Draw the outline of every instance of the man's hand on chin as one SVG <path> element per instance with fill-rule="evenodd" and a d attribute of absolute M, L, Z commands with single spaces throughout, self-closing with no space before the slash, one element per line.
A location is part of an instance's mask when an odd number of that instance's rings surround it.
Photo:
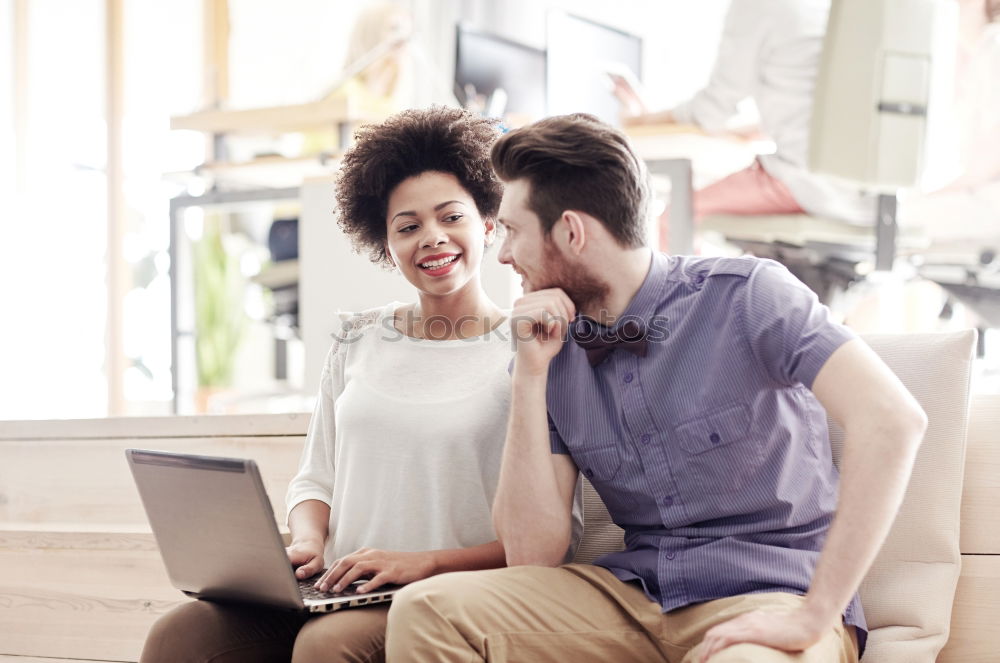
<path fill-rule="evenodd" d="M 575 306 L 563 290 L 555 288 L 532 291 L 515 301 L 511 316 L 511 327 L 516 343 L 515 376 L 519 368 L 531 374 L 539 375 L 547 372 L 549 363 L 562 347 L 568 333 L 570 321 L 575 317 L 576 311 Z"/>

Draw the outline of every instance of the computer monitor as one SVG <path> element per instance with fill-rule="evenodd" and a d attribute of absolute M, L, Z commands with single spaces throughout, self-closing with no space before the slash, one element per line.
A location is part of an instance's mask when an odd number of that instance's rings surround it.
<path fill-rule="evenodd" d="M 545 98 L 546 57 L 544 51 L 459 24 L 456 37 L 455 94 L 465 107 L 483 111 L 486 115 L 500 117 L 514 115 L 525 121 L 539 120 L 546 115 Z M 481 96 L 477 103 L 473 96 Z"/>
<path fill-rule="evenodd" d="M 642 39 L 638 36 L 586 19 L 558 11 L 551 11 L 547 20 L 547 71 L 546 104 L 550 116 L 576 112 L 588 112 L 615 126 L 620 124 L 620 106 L 612 91 L 609 73 L 620 73 L 625 68 L 639 81 L 642 74 Z"/>

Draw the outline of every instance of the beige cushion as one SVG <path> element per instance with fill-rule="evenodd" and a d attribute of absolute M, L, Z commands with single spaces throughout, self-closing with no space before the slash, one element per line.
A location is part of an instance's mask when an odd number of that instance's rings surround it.
<path fill-rule="evenodd" d="M 884 545 L 862 585 L 861 595 L 870 631 L 864 663 L 909 663 L 933 661 L 947 640 L 953 599 L 960 570 L 958 539 L 969 394 L 969 381 L 975 337 L 972 330 L 954 333 L 869 336 L 865 339 L 904 383 L 927 413 L 929 424 L 901 510 Z M 584 482 L 584 534 L 574 562 L 591 562 L 603 553 L 622 548 L 622 530 L 612 523 L 603 503 L 588 482 Z M 839 460 L 844 435 L 834 424 L 830 426 L 835 463 Z"/>
<path fill-rule="evenodd" d="M 948 637 L 952 605 L 960 571 L 959 528 L 969 401 L 969 384 L 976 332 L 970 330 L 952 333 L 866 336 L 866 340 L 917 399 L 928 416 L 928 428 L 900 511 L 884 545 L 861 586 L 860 593 L 870 631 L 864 663 L 910 663 L 935 660 Z M 835 462 L 838 462 L 844 435 L 835 424 L 830 427 Z"/>

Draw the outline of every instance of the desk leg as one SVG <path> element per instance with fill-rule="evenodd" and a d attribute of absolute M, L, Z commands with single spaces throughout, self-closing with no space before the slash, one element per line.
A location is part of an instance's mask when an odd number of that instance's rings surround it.
<path fill-rule="evenodd" d="M 691 159 L 679 158 L 681 159 L 661 159 L 648 161 L 647 166 L 651 174 L 667 175 L 671 180 L 670 214 L 668 233 L 668 244 L 671 254 L 688 255 L 693 253 L 694 241 L 693 191 Z"/>
<path fill-rule="evenodd" d="M 171 362 L 172 414 L 179 415 L 179 322 L 178 318 L 179 298 L 178 292 L 179 286 L 179 269 L 178 265 L 180 249 L 180 218 L 181 208 L 175 199 L 171 199 L 169 217 L 169 278 L 170 282 Z"/>
<path fill-rule="evenodd" d="M 876 244 L 875 269 L 879 271 L 891 271 L 894 263 L 896 251 L 897 219 L 897 199 L 895 195 L 879 194 L 878 199 L 878 207 L 876 223 Z"/>

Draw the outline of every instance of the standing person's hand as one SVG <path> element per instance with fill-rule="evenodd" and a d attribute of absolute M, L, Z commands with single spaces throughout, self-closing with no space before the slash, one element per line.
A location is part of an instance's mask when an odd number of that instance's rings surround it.
<path fill-rule="evenodd" d="M 621 105 L 621 114 L 622 118 L 631 118 L 649 113 L 647 107 L 641 93 L 628 78 L 620 73 L 612 72 L 607 72 L 613 86 L 612 92 Z"/>
<path fill-rule="evenodd" d="M 294 539 L 286 548 L 286 552 L 291 563 L 296 569 L 295 574 L 298 579 L 307 579 L 323 570 L 324 554 L 324 542 L 317 539 Z"/>
<path fill-rule="evenodd" d="M 405 584 L 426 578 L 434 574 L 437 567 L 433 551 L 415 552 L 399 552 L 365 548 L 361 549 L 337 560 L 314 585 L 321 591 L 339 592 L 357 580 L 367 577 L 369 581 L 358 587 L 358 592 L 372 591 L 385 584 Z"/>
<path fill-rule="evenodd" d="M 511 314 L 511 330 L 516 342 L 515 371 L 520 370 L 536 375 L 546 372 L 551 361 L 561 349 L 566 339 L 570 323 L 576 315 L 576 308 L 572 301 L 561 288 L 548 289 L 530 292 L 516 301 Z"/>

